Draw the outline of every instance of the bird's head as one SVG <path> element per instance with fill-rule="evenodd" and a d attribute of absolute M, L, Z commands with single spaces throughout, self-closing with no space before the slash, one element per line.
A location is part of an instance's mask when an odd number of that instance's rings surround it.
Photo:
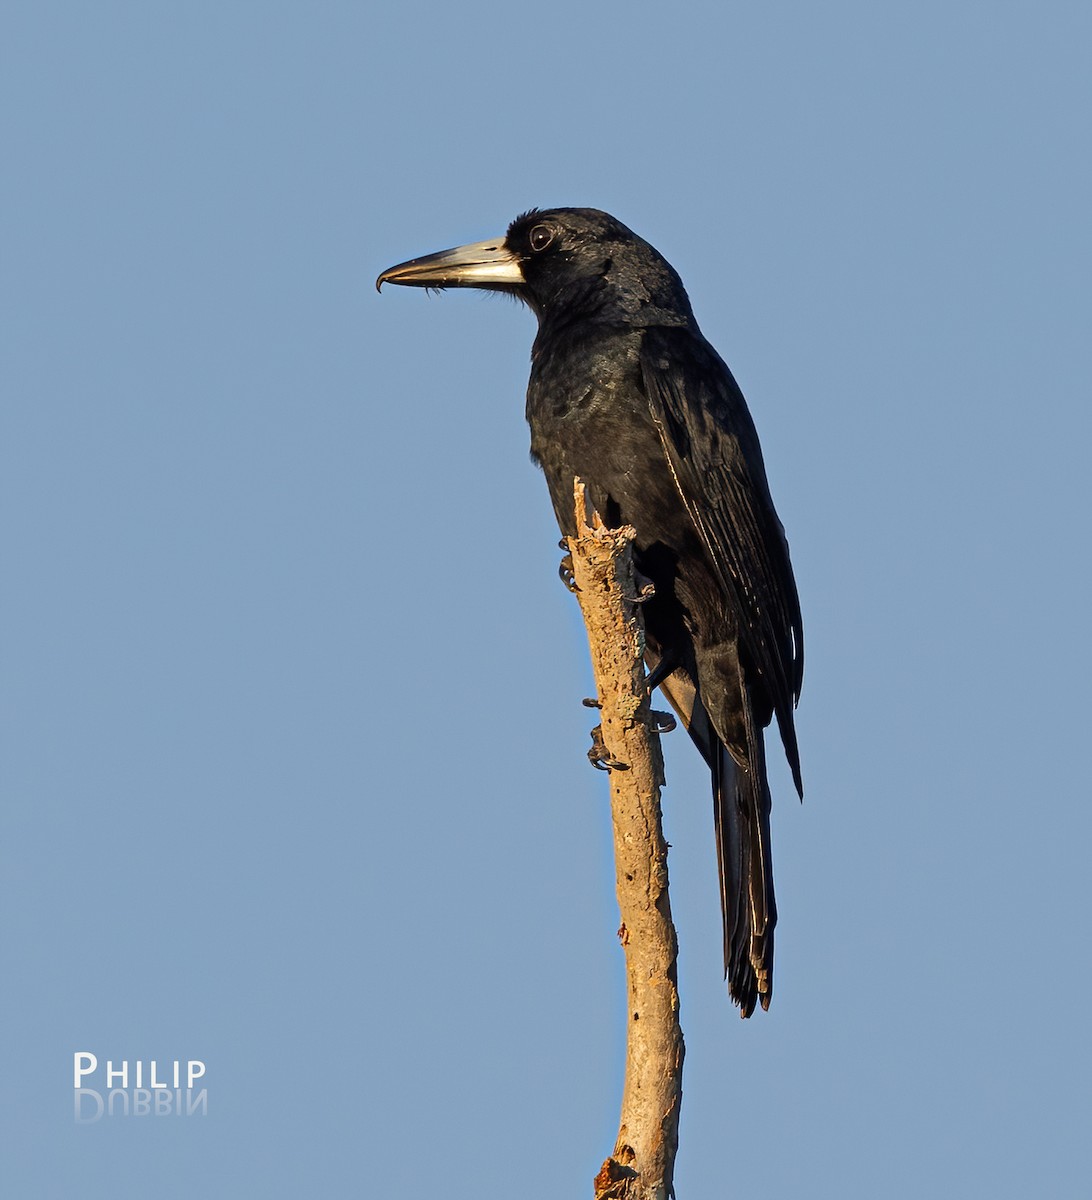
<path fill-rule="evenodd" d="M 431 288 L 470 287 L 509 293 L 526 302 L 541 319 L 563 310 L 637 324 L 686 324 L 693 320 L 688 299 L 677 273 L 654 248 L 609 214 L 593 209 L 561 208 L 544 211 L 532 210 L 513 221 L 505 236 L 413 259 L 384 271 L 377 280 L 378 289 L 385 283 Z"/>

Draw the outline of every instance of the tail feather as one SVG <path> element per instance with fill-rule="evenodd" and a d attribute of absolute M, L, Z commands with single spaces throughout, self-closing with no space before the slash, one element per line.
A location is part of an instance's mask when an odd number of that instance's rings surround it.
<path fill-rule="evenodd" d="M 766 1010 L 772 1000 L 774 936 L 776 913 L 770 856 L 769 797 L 764 774 L 738 764 L 723 745 L 713 779 L 714 803 L 724 934 L 725 970 L 733 1000 L 740 1005 L 743 1017 L 751 1016 L 757 1002 Z M 751 786 L 757 777 L 758 788 Z"/>
<path fill-rule="evenodd" d="M 749 703 L 743 706 L 748 753 L 745 764 L 736 760 L 716 732 L 694 684 L 685 672 L 677 671 L 661 684 L 661 689 L 681 719 L 711 770 L 722 913 L 725 971 L 732 999 L 738 1004 L 744 1017 L 751 1016 L 757 1003 L 767 1010 L 772 999 L 774 939 L 776 912 L 772 872 L 769 794 L 762 731 L 755 726 Z"/>

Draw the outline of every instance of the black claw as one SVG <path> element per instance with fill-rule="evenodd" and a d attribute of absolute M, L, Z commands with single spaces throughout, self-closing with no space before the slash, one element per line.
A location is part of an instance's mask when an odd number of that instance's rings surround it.
<path fill-rule="evenodd" d="M 575 593 L 579 591 L 579 589 L 575 582 L 575 578 L 571 553 L 567 553 L 561 560 L 558 570 L 560 578 L 570 592 Z"/>
<path fill-rule="evenodd" d="M 628 765 L 610 757 L 609 752 L 603 739 L 602 726 L 598 725 L 590 732 L 593 744 L 587 755 L 590 762 L 597 769 L 607 771 L 614 769 L 623 770 L 628 769 Z"/>
<path fill-rule="evenodd" d="M 672 732 L 677 726 L 677 721 L 674 715 L 668 712 L 653 710 L 649 710 L 648 717 L 649 726 L 655 734 L 664 734 Z"/>

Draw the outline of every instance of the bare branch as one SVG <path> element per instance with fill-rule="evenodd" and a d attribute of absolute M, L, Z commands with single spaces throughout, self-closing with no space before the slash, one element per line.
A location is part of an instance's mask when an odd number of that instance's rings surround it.
<path fill-rule="evenodd" d="M 677 940 L 670 914 L 666 844 L 662 832 L 660 801 L 663 765 L 655 719 L 650 713 L 643 660 L 644 640 L 632 556 L 633 528 L 607 529 L 596 513 L 588 514 L 582 483 L 575 483 L 577 537 L 568 539 L 578 596 L 587 628 L 602 720 L 597 755 L 610 769 L 618 900 L 627 973 L 627 1059 L 619 1135 L 612 1156 L 605 1161 L 595 1181 L 596 1200 L 664 1200 L 673 1195 L 672 1177 L 677 1146 L 683 1054 L 676 975 Z"/>

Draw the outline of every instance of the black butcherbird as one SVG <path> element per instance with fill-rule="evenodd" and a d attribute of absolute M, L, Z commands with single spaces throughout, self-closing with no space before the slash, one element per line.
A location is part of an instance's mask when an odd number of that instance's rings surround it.
<path fill-rule="evenodd" d="M 657 251 L 610 215 L 594 209 L 558 209 L 525 213 L 511 224 L 505 237 L 418 258 L 387 270 L 376 281 L 433 288 L 474 287 L 514 294 L 532 308 L 539 320 L 527 398 L 532 455 L 543 468 L 561 531 L 574 534 L 573 477 L 585 482 L 589 500 L 608 525 L 631 524 L 636 530 L 636 566 L 655 586 L 644 608 L 651 685 L 661 687 L 711 769 L 724 927 L 725 969 L 732 995 L 745 1016 L 771 1001 L 775 908 L 763 729 L 776 717 L 797 790 L 803 792 L 792 712 L 801 690 L 803 657 L 801 613 L 786 540 L 771 499 L 758 438 L 743 397 L 729 369 L 700 332 L 680 277 Z"/>

